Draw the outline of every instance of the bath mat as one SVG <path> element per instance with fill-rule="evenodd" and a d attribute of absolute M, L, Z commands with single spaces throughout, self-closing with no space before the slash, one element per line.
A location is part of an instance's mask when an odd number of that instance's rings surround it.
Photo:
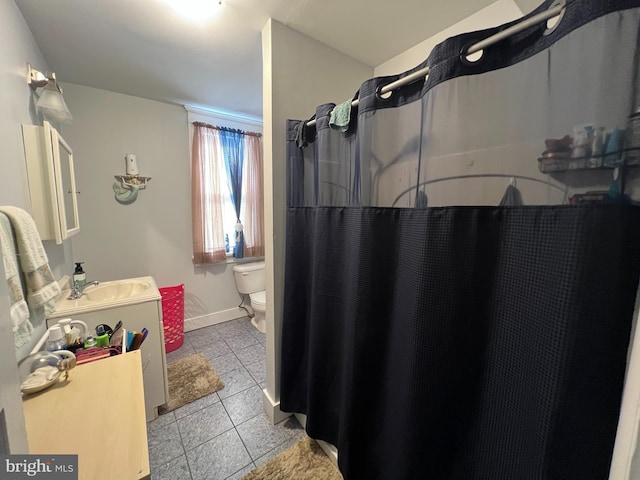
<path fill-rule="evenodd" d="M 167 365 L 169 388 L 169 402 L 165 405 L 159 407 L 159 414 L 164 414 L 176 409 L 184 405 L 206 396 L 223 388 L 224 384 L 204 355 L 205 354 L 196 354 L 173 362 Z"/>
<path fill-rule="evenodd" d="M 302 440 L 264 464 L 255 469 L 242 478 L 242 480 L 289 480 L 293 479 L 300 480 L 342 480 L 343 478 L 339 470 L 314 440 L 305 436 Z"/>

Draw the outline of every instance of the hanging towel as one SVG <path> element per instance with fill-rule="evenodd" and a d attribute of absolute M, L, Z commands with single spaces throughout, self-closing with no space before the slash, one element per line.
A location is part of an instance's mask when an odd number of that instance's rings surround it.
<path fill-rule="evenodd" d="M 498 206 L 519 206 L 523 205 L 522 197 L 520 192 L 514 185 L 509 185 L 506 190 Z"/>
<path fill-rule="evenodd" d="M 42 244 L 33 219 L 30 214 L 20 208 L 8 206 L 1 206 L 0 211 L 8 217 L 15 232 L 20 267 L 25 276 L 26 290 L 26 300 L 29 308 L 34 309 L 43 307 L 45 314 L 49 313 L 54 309 L 55 305 L 61 294 L 61 289 L 55 280 L 48 264 L 48 258 Z"/>
<path fill-rule="evenodd" d="M 329 125 L 331 128 L 337 130 L 341 132 L 345 132 L 349 129 L 351 111 L 352 107 L 352 100 L 348 100 L 335 106 L 332 111 L 330 116 Z"/>
<path fill-rule="evenodd" d="M 6 279 L 9 293 L 10 307 L 10 316 L 13 327 L 15 347 L 18 348 L 28 343 L 31 335 L 34 329 L 29 320 L 30 315 L 28 307 L 25 299 L 18 268 L 18 263 L 17 254 L 15 248 L 13 231 L 8 217 L 0 212 L 0 244 Z"/>

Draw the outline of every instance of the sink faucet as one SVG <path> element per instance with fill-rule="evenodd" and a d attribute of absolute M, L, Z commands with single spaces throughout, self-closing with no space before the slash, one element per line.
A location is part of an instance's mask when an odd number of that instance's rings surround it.
<path fill-rule="evenodd" d="M 72 300 L 80 298 L 84 293 L 84 289 L 90 286 L 95 285 L 99 285 L 99 281 L 92 281 L 81 286 L 77 286 L 76 282 L 73 282 L 71 292 L 69 297 L 67 299 Z"/>

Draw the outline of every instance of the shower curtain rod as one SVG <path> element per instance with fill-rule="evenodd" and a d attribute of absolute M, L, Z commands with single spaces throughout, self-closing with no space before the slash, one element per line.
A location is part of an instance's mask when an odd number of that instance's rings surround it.
<path fill-rule="evenodd" d="M 508 28 L 491 36 L 484 40 L 474 44 L 468 49 L 466 55 L 471 55 L 480 51 L 511 36 L 521 32 L 527 29 L 551 18 L 561 15 L 565 8 L 564 1 L 562 3 Z M 428 66 L 409 75 L 382 87 L 379 94 L 386 94 L 398 88 L 412 83 L 428 75 L 429 70 Z M 307 126 L 315 126 L 317 120 L 313 119 L 307 122 Z M 351 102 L 352 107 L 356 107 L 360 104 L 357 98 Z"/>
<path fill-rule="evenodd" d="M 554 188 L 564 194 L 563 204 L 567 202 L 568 186 L 563 189 L 559 186 L 546 180 L 541 179 L 529 176 L 514 174 L 486 173 L 480 173 L 478 174 L 472 174 L 444 177 L 434 179 L 419 183 L 417 187 L 424 186 L 445 181 L 464 179 L 481 178 L 510 178 L 511 180 L 518 179 L 526 180 L 543 184 Z M 399 200 L 405 195 L 416 189 L 416 186 L 409 187 L 397 196 L 391 206 L 395 207 Z"/>

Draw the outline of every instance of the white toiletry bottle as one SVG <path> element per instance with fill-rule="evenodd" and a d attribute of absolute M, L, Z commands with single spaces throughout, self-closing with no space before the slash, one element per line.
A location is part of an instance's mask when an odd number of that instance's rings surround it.
<path fill-rule="evenodd" d="M 49 328 L 48 339 L 45 345 L 45 349 L 48 351 L 55 351 L 60 350 L 65 348 L 66 344 L 63 331 L 62 326 L 56 324 Z"/>
<path fill-rule="evenodd" d="M 79 288 L 83 287 L 85 285 L 86 281 L 86 275 L 82 268 L 82 264 L 85 262 L 79 262 L 74 264 L 76 265 L 75 270 L 73 276 L 74 285 Z"/>

